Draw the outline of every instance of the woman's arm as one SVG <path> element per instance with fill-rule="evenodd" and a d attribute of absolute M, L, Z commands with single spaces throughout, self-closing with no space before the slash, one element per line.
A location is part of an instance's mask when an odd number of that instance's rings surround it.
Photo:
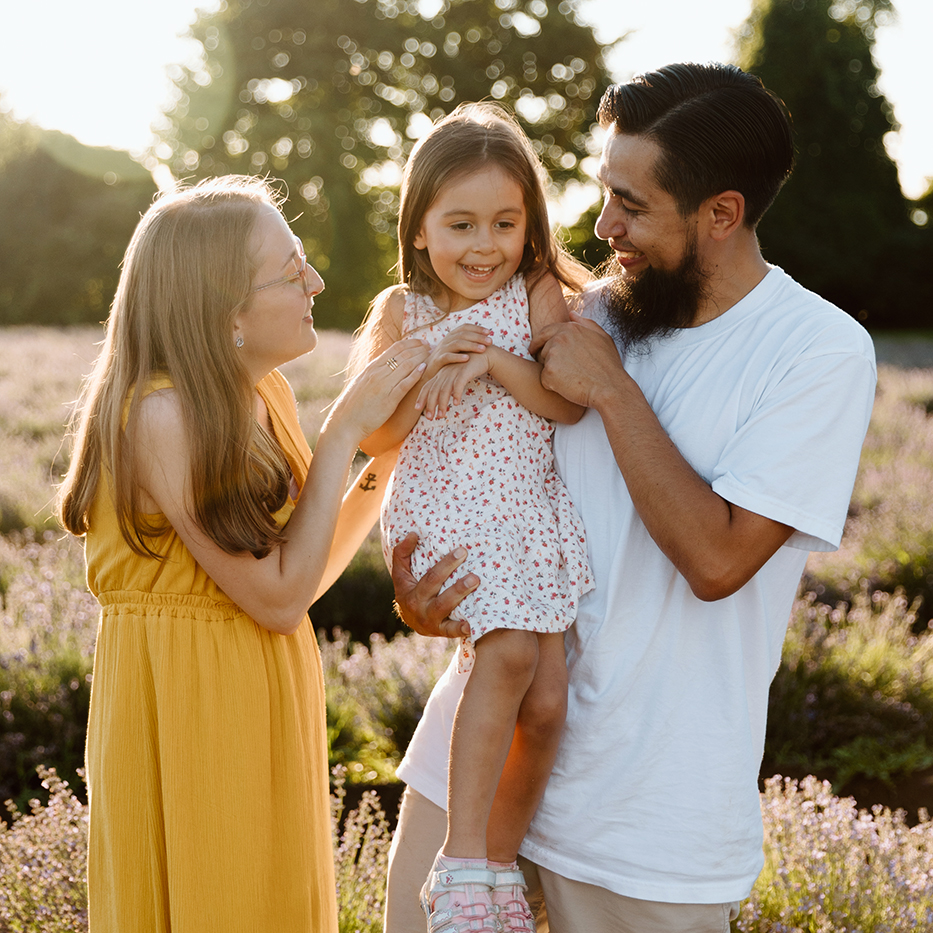
<path fill-rule="evenodd" d="M 307 612 L 326 572 L 349 470 L 360 441 L 382 423 L 421 376 L 427 352 L 422 342 L 411 340 L 392 345 L 345 388 L 335 403 L 321 433 L 301 495 L 287 526 L 287 540 L 261 560 L 248 553 L 228 554 L 208 537 L 193 518 L 190 484 L 191 459 L 179 401 L 173 389 L 151 393 L 140 404 L 138 426 L 134 434 L 134 461 L 140 484 L 153 509 L 162 512 L 202 568 L 229 597 L 263 627 L 285 635 L 295 631 Z M 396 369 L 386 365 L 390 357 L 397 361 Z"/>
<path fill-rule="evenodd" d="M 398 447 L 380 456 L 371 460 L 364 466 L 344 496 L 327 564 L 314 597 L 315 601 L 322 596 L 342 573 L 378 520 L 380 507 L 397 458 Z"/>

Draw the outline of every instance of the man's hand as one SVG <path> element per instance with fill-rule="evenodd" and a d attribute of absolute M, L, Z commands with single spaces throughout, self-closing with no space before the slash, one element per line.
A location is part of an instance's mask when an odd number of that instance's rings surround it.
<path fill-rule="evenodd" d="M 459 548 L 439 561 L 418 581 L 411 572 L 411 556 L 418 542 L 417 534 L 411 533 L 392 550 L 392 578 L 395 590 L 397 614 L 417 634 L 452 638 L 471 635 L 468 623 L 451 620 L 448 616 L 464 597 L 476 589 L 481 581 L 472 573 L 455 582 L 442 593 L 441 589 L 467 556 L 466 549 Z"/>
<path fill-rule="evenodd" d="M 598 408 L 597 397 L 602 391 L 611 391 L 627 378 L 615 343 L 606 331 L 593 321 L 571 312 L 572 321 L 550 325 L 542 329 L 529 346 L 529 352 L 544 366 L 540 379 L 543 386 L 582 406 Z"/>

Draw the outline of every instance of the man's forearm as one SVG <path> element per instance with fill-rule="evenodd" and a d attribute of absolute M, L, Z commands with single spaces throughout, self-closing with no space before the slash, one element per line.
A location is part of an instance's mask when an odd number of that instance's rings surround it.
<path fill-rule="evenodd" d="M 693 469 L 664 430 L 638 386 L 625 374 L 593 395 L 593 403 L 602 418 L 607 436 L 635 507 L 651 537 L 687 581 L 697 598 L 712 601 L 730 595 L 744 585 L 788 538 L 792 528 L 733 505 L 716 493 Z"/>

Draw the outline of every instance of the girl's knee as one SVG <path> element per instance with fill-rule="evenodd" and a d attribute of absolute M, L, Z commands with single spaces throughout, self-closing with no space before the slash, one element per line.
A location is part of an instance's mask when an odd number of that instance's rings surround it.
<path fill-rule="evenodd" d="M 533 676 L 537 667 L 538 655 L 538 646 L 536 633 L 519 630 L 497 629 L 482 636 L 476 643 L 477 662 L 488 665 L 495 665 L 499 676 L 521 679 Z"/>
<path fill-rule="evenodd" d="M 517 724 L 526 737 L 542 741 L 559 734 L 563 727 L 567 712 L 567 689 L 565 680 L 554 682 L 548 681 L 541 684 L 536 684 L 528 691 L 520 709 Z"/>

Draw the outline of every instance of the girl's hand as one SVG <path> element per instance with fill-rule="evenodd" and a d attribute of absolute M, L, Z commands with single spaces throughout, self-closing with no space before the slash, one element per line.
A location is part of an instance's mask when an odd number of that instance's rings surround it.
<path fill-rule="evenodd" d="M 350 431 L 359 443 L 382 426 L 395 411 L 400 402 L 422 377 L 426 367 L 429 351 L 425 343 L 419 339 L 410 338 L 394 343 L 374 359 L 347 385 L 335 402 L 322 431 L 342 428 Z"/>
<path fill-rule="evenodd" d="M 432 378 L 445 366 L 455 363 L 466 362 L 471 354 L 483 353 L 492 342 L 491 331 L 479 325 L 465 324 L 456 328 L 443 338 L 430 354 L 425 374 L 426 379 Z"/>
<path fill-rule="evenodd" d="M 451 402 L 459 404 L 467 384 L 490 370 L 491 364 L 491 354 L 483 353 L 470 354 L 464 362 L 451 363 L 445 366 L 424 384 L 415 403 L 415 408 L 423 411 L 425 417 L 432 420 L 439 412 L 446 412 Z"/>

